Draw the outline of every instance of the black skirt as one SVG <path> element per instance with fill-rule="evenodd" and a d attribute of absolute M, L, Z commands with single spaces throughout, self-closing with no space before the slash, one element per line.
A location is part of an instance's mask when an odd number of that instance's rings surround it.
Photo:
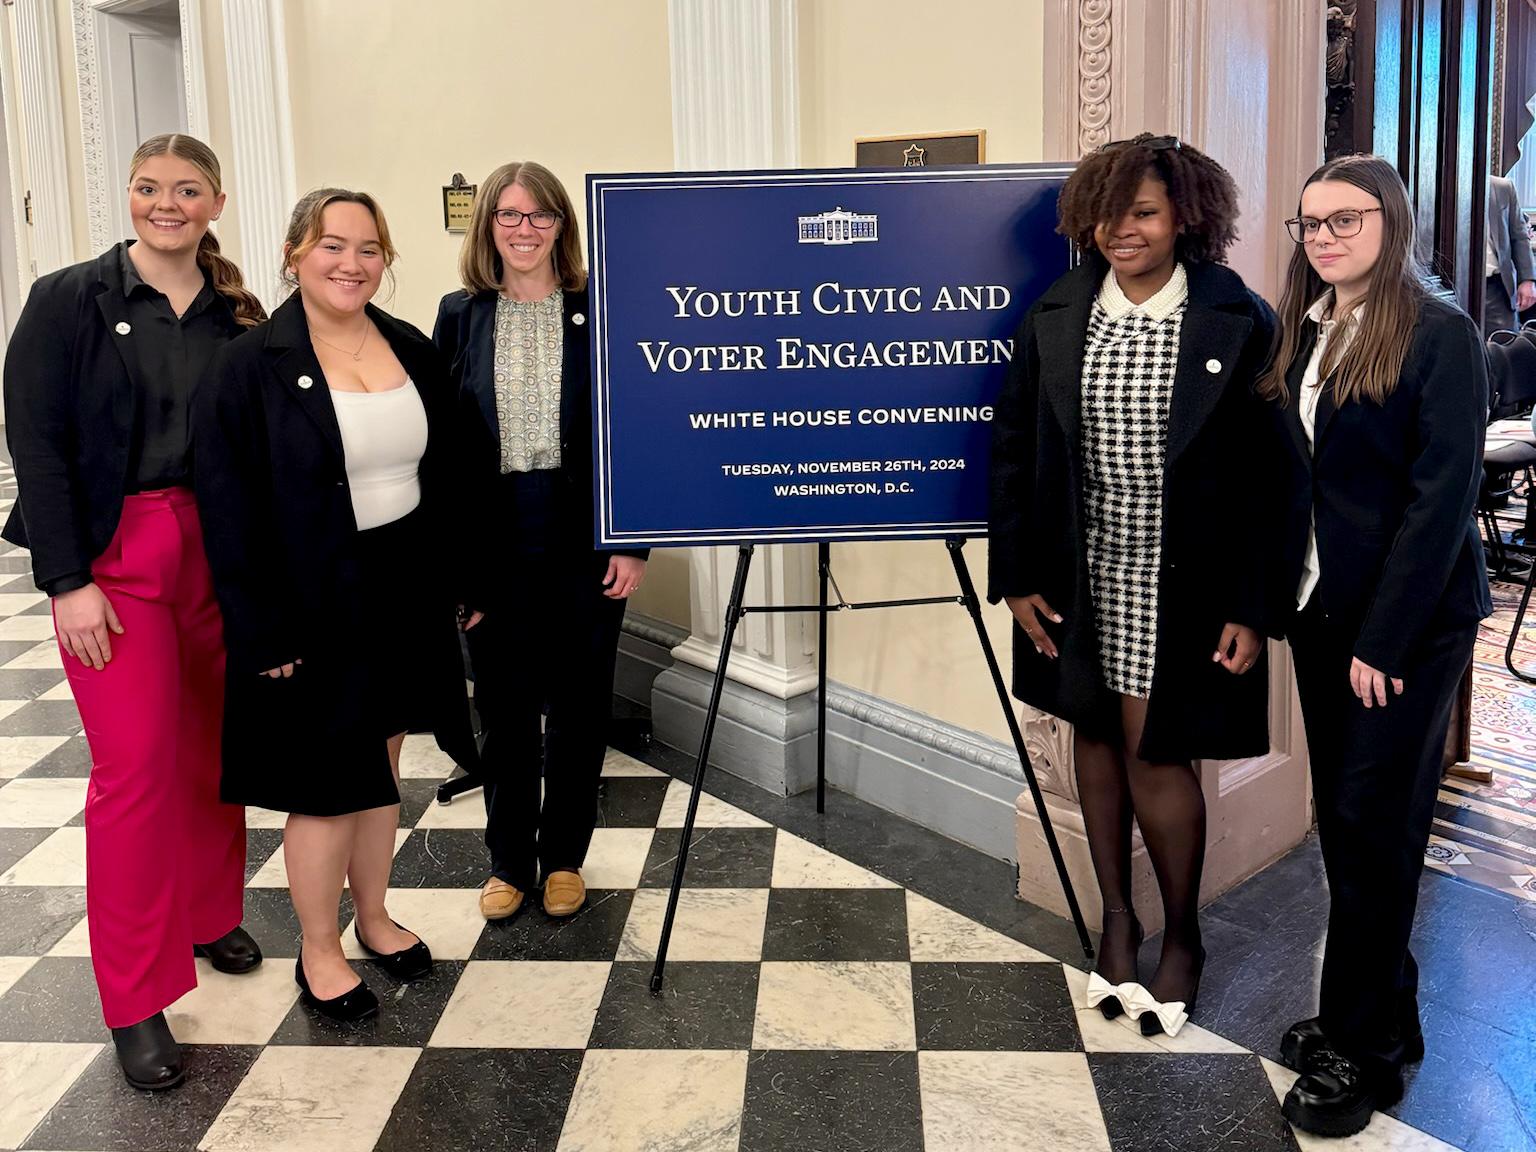
<path fill-rule="evenodd" d="M 315 816 L 334 816 L 399 803 L 399 794 L 388 761 L 386 740 L 407 731 L 440 729 L 455 708 L 467 709 L 455 604 L 438 589 L 425 519 L 419 509 L 396 521 L 356 534 L 357 579 L 330 620 L 310 623 L 292 677 L 243 676 L 227 683 L 221 798 L 227 802 Z"/>

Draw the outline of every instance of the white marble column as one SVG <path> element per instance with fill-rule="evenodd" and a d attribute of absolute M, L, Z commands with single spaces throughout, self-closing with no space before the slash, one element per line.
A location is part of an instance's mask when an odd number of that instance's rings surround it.
<path fill-rule="evenodd" d="M 26 142 L 25 191 L 30 193 L 31 219 L 29 242 L 31 277 L 41 276 L 75 261 L 69 193 L 61 79 L 56 16 L 52 0 L 22 0 L 13 6 L 19 63 L 19 109 Z"/>
<path fill-rule="evenodd" d="M 270 310 L 286 295 L 281 284 L 281 251 L 290 212 L 296 200 L 293 147 L 284 24 L 284 0 L 223 0 L 223 16 L 234 161 L 234 186 L 231 191 L 241 226 L 241 261 L 248 284 Z"/>
<path fill-rule="evenodd" d="M 668 0 L 675 164 L 678 171 L 793 167 L 799 162 L 795 0 Z M 729 668 L 733 692 L 723 708 L 724 765 L 776 789 L 803 787 L 802 774 L 785 767 L 785 760 L 803 757 L 804 718 L 804 708 L 789 704 L 816 687 L 817 626 L 813 614 L 752 614 L 738 628 Z M 714 673 L 718 660 L 724 615 L 737 560 L 737 548 L 692 548 L 690 554 L 690 635 L 671 655 L 698 673 L 659 677 L 655 711 L 659 734 L 686 745 L 691 741 L 702 672 Z M 817 592 L 814 546 L 759 546 L 753 558 L 746 595 L 749 604 L 813 603 Z M 665 731 L 680 716 L 672 696 L 690 695 L 684 728 Z M 738 691 L 740 685 L 764 696 L 760 701 Z"/>

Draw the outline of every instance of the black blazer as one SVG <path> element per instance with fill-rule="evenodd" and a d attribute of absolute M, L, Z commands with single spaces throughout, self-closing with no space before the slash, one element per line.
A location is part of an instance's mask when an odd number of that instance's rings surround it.
<path fill-rule="evenodd" d="M 498 295 L 494 290 L 471 294 L 459 289 L 442 297 L 432 338 L 449 366 L 449 375 L 460 394 L 460 410 L 466 425 L 465 440 L 472 491 L 485 492 L 500 473 L 500 429 L 496 414 L 494 383 L 495 318 Z M 573 507 L 587 510 L 586 521 L 571 528 L 590 542 L 593 535 L 594 490 L 588 292 L 567 290 L 563 294 L 563 338 L 561 392 L 561 472 Z M 649 549 L 620 549 L 603 552 L 646 559 Z"/>
<path fill-rule="evenodd" d="M 363 577 L 355 547 L 356 527 L 336 411 L 311 341 L 301 300 L 296 294 L 274 311 L 270 321 L 225 345 L 213 363 L 194 403 L 195 482 L 206 545 L 223 614 L 231 683 L 294 660 L 333 634 L 350 635 L 344 625 L 359 601 L 355 591 Z M 428 422 L 428 446 L 419 467 L 423 507 L 441 558 L 434 587 L 415 590 L 448 602 L 463 602 L 471 568 L 457 524 L 461 508 L 454 392 L 436 350 L 421 331 L 370 306 L 367 311 L 420 392 Z"/>
<path fill-rule="evenodd" d="M 1264 630 L 1266 575 L 1274 539 L 1273 527 L 1254 514 L 1252 492 L 1267 474 L 1262 453 L 1272 442 L 1270 415 L 1253 388 L 1272 351 L 1274 314 L 1232 271 L 1218 264 L 1186 263 L 1189 297 L 1181 333 L 1167 427 L 1156 658 L 1140 755 L 1155 761 L 1247 757 L 1268 752 L 1267 668 L 1262 653 L 1249 673 L 1236 677 L 1211 660 L 1226 622 Z M 1044 623 L 1060 648 L 1058 661 L 1041 656 L 1016 624 L 1014 630 L 1014 692 L 1021 700 L 1100 735 L 1118 730 L 1118 700 L 1103 684 L 1087 558 L 1081 416 L 1081 374 L 1090 313 L 1107 267 L 1092 256 L 1054 283 L 1028 312 L 1015 338 L 1014 357 L 994 414 L 989 531 L 989 600 L 1040 593 L 1065 621 Z"/>
<path fill-rule="evenodd" d="M 1331 388 L 1321 392 L 1315 422 L 1315 449 L 1309 450 L 1297 407 L 1300 385 L 1317 340 L 1317 324 L 1308 320 L 1288 375 L 1289 403 L 1273 409 L 1279 428 L 1285 501 L 1273 634 L 1282 636 L 1294 615 L 1310 524 L 1315 516 L 1320 575 L 1316 595 L 1327 618 L 1354 638 L 1355 657 L 1390 676 L 1402 677 L 1412 669 L 1420 642 L 1440 630 L 1468 628 L 1492 612 L 1482 546 L 1474 512 L 1482 474 L 1482 451 L 1488 408 L 1487 358 L 1477 327 L 1458 307 L 1426 298 L 1396 389 L 1381 406 L 1366 401 L 1337 405 Z"/>
<path fill-rule="evenodd" d="M 104 552 L 117 529 L 128 479 L 136 404 L 145 391 L 133 344 L 116 333 L 117 324 L 127 324 L 127 303 L 121 275 L 122 243 L 98 257 L 43 276 L 32 288 L 6 352 L 4 368 L 5 433 L 17 475 L 19 495 L 1 536 L 31 550 L 34 580 L 44 591 L 63 577 L 80 577 L 71 586 L 87 583 L 92 562 Z M 210 307 L 230 339 L 244 331 L 221 295 Z"/>

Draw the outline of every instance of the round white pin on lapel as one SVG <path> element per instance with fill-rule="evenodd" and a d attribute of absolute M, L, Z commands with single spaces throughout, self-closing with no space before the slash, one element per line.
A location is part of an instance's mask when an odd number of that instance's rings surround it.
<path fill-rule="evenodd" d="M 1209 373 L 1215 374 L 1221 371 L 1222 366 L 1220 361 L 1214 358 L 1208 360 L 1205 365 L 1206 369 Z"/>
<path fill-rule="evenodd" d="M 296 382 L 299 388 L 303 389 L 307 389 L 311 388 L 314 382 L 312 378 L 308 375 L 301 375 Z"/>
<path fill-rule="evenodd" d="M 585 315 L 576 312 L 572 317 L 572 321 L 574 324 L 579 326 L 585 324 Z"/>
<path fill-rule="evenodd" d="M 128 335 L 131 331 L 131 325 L 124 321 L 120 321 L 115 326 L 115 332 L 120 335 Z"/>

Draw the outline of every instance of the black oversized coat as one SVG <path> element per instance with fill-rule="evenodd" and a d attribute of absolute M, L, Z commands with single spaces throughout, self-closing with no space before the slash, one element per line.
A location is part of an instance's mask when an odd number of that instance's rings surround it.
<path fill-rule="evenodd" d="M 1262 653 L 1246 676 L 1234 676 L 1212 660 L 1224 625 L 1232 621 L 1265 632 L 1267 571 L 1278 540 L 1270 460 L 1276 443 L 1269 411 L 1254 391 L 1276 331 L 1273 313 L 1228 267 L 1207 263 L 1186 263 L 1189 296 L 1182 326 L 1167 429 L 1155 660 L 1140 756 L 1158 762 L 1257 756 L 1268 751 L 1267 663 Z M 1060 625 L 1041 620 L 1061 651 L 1056 661 L 1042 655 L 1015 624 L 1012 690 L 1019 699 L 1102 737 L 1118 730 L 1117 697 L 1103 682 L 1088 568 L 1081 413 L 1081 374 L 1091 309 L 1107 268 L 1092 256 L 1053 284 L 1029 311 L 1017 333 L 1011 369 L 995 409 L 991 469 L 989 599 L 1040 594 L 1064 619 Z"/>
<path fill-rule="evenodd" d="M 421 708 L 448 753 L 469 766 L 475 763 L 454 614 L 476 582 L 463 519 L 461 426 L 456 395 L 437 350 L 419 330 L 370 306 L 368 313 L 420 393 L 428 423 L 428 444 L 419 466 L 425 557 L 402 557 L 401 570 L 363 570 L 341 435 L 329 389 L 311 342 L 301 300 L 296 294 L 274 311 L 270 321 L 227 344 L 212 363 L 194 401 L 195 488 L 229 652 L 224 733 L 224 789 L 226 800 L 321 815 L 348 810 L 342 801 L 305 808 L 305 773 L 325 773 L 327 780 L 355 778 L 365 790 L 391 780 L 375 712 L 376 676 L 407 675 L 430 690 Z M 404 610 L 424 606 L 441 624 L 434 632 L 428 668 L 379 667 L 376 644 L 356 641 L 389 629 L 389 620 L 363 618 L 382 585 Z M 324 674 L 326 697 L 277 692 L 260 672 L 305 659 L 305 676 Z"/>

